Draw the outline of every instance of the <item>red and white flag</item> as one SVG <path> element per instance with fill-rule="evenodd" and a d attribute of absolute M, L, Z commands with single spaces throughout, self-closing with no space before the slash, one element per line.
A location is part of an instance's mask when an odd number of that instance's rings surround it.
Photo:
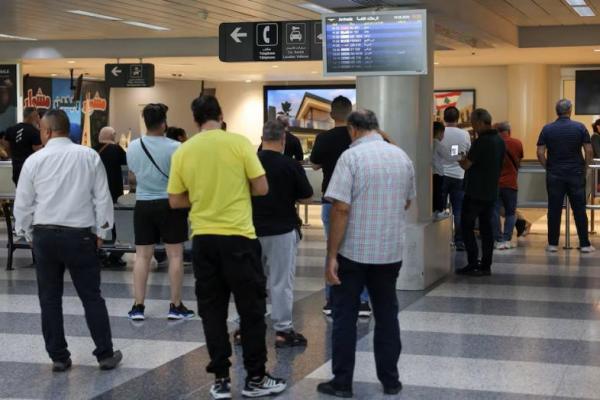
<path fill-rule="evenodd" d="M 441 110 L 450 107 L 456 107 L 457 104 L 462 92 L 458 91 L 452 92 L 440 92 L 435 94 L 435 102 L 437 110 Z"/>

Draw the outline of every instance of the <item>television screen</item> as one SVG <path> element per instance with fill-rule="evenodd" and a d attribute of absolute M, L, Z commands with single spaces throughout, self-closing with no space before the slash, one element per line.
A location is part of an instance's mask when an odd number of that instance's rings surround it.
<path fill-rule="evenodd" d="M 575 106 L 576 115 L 600 115 L 600 70 L 578 70 L 576 73 L 576 83 Z"/>
<path fill-rule="evenodd" d="M 397 10 L 393 11 L 354 13 L 332 14 L 323 16 L 324 48 L 324 75 L 418 75 L 427 73 L 427 23 L 425 10 Z"/>
<path fill-rule="evenodd" d="M 332 99 L 341 95 L 347 97 L 355 106 L 356 102 L 356 90 L 354 85 L 330 85 L 328 86 L 264 86 L 264 120 L 274 120 L 278 114 L 284 114 L 289 118 L 290 126 L 290 131 L 300 139 L 305 153 L 310 153 L 316 134 L 334 128 L 334 122 L 330 116 Z"/>

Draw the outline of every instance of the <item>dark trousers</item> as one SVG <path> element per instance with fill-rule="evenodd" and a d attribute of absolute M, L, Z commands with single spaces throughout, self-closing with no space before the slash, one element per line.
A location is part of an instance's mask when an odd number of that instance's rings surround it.
<path fill-rule="evenodd" d="M 466 195 L 463 202 L 462 217 L 462 222 L 463 236 L 468 258 L 468 262 L 470 266 L 478 266 L 479 257 L 479 250 L 474 230 L 476 220 L 479 219 L 479 228 L 482 245 L 482 249 L 481 268 L 486 269 L 491 268 L 493 256 L 494 240 L 492 225 L 492 221 L 495 211 L 495 201 L 482 201 L 473 199 Z"/>
<path fill-rule="evenodd" d="M 196 281 L 196 294 L 198 302 L 198 312 L 202 319 L 207 346 L 211 360 L 206 371 L 215 374 L 217 378 L 229 377 L 230 359 L 232 353 L 227 324 L 228 310 L 230 295 L 233 294 L 236 307 L 240 316 L 240 326 L 244 363 L 249 377 L 264 376 L 267 353 L 265 340 L 266 328 L 265 318 L 266 308 L 266 280 L 261 261 L 261 249 L 259 241 L 237 236 L 199 235 L 193 237 L 193 264 Z"/>
<path fill-rule="evenodd" d="M 361 292 L 365 286 L 369 292 L 375 321 L 374 340 L 374 351 L 378 378 L 385 387 L 398 387 L 399 375 L 397 365 L 401 351 L 400 329 L 398 318 L 399 307 L 396 295 L 396 283 L 402 262 L 386 265 L 372 265 L 357 263 L 338 254 L 340 286 L 332 286 L 331 293 L 333 317 L 332 344 L 332 367 L 335 385 L 342 388 L 351 388 L 353 379 L 357 334 L 357 323 Z"/>
<path fill-rule="evenodd" d="M 446 204 L 445 200 L 443 196 L 443 185 L 444 179 L 443 175 L 433 174 L 432 186 L 433 196 L 433 202 L 432 204 L 433 212 L 440 212 L 446 209 Z"/>
<path fill-rule="evenodd" d="M 463 243 L 462 230 L 462 213 L 464 194 L 464 187 L 463 180 L 445 176 L 443 179 L 442 199 L 446 203 L 449 196 L 454 222 L 454 243 Z"/>
<path fill-rule="evenodd" d="M 108 312 L 100 290 L 100 267 L 97 255 L 96 236 L 89 231 L 64 228 L 47 228 L 35 227 L 33 238 L 33 251 L 35 256 L 39 297 L 41 309 L 42 323 L 42 329 L 47 351 L 52 361 L 66 361 L 70 356 L 65 338 L 63 322 L 62 303 L 64 272 L 68 269 L 77 293 L 83 304 L 87 324 L 96 347 L 93 353 L 99 361 L 113 356 L 113 347 Z"/>
<path fill-rule="evenodd" d="M 565 196 L 568 197 L 573 213 L 579 239 L 580 247 L 585 247 L 590 246 L 588 231 L 588 220 L 586 210 L 586 177 L 582 174 L 576 174 L 569 176 L 558 176 L 547 172 L 548 212 L 548 241 L 549 245 L 557 246 L 559 242 L 560 230 L 562 214 Z"/>

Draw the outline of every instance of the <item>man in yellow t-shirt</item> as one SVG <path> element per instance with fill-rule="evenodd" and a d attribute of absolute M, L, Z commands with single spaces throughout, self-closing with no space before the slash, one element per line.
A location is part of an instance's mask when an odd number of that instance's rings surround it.
<path fill-rule="evenodd" d="M 206 371 L 215 374 L 216 379 L 210 391 L 213 398 L 231 398 L 229 371 L 232 352 L 227 329 L 227 318 L 229 299 L 232 292 L 240 317 L 244 364 L 248 374 L 242 394 L 247 397 L 257 397 L 281 393 L 286 389 L 286 382 L 267 373 L 265 367 L 267 356 L 265 337 L 266 327 L 264 316 L 266 312 L 266 280 L 261 262 L 261 249 L 253 226 L 251 196 L 265 196 L 268 192 L 268 185 L 264 170 L 249 140 L 243 136 L 221 131 L 222 113 L 218 100 L 212 96 L 201 96 L 192 102 L 192 112 L 201 132 L 180 146 L 173 156 L 168 188 L 169 201 L 172 208 L 191 208 L 190 217 L 193 234 L 193 262 L 198 303 L 198 312 L 202 319 L 207 345 L 211 359 Z"/>

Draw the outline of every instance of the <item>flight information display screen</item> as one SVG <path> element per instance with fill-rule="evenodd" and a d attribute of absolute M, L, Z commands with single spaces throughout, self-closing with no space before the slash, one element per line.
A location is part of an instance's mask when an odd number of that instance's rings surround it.
<path fill-rule="evenodd" d="M 427 23 L 425 10 L 398 10 L 392 11 L 361 13 L 331 14 L 323 16 L 324 75 L 416 75 L 427 74 Z"/>

